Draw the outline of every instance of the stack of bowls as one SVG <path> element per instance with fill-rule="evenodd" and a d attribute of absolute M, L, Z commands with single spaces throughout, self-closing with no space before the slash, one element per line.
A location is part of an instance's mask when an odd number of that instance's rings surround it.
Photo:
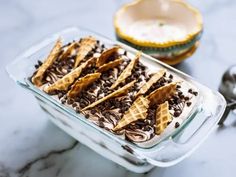
<path fill-rule="evenodd" d="M 182 0 L 138 0 L 127 4 L 126 4 L 117 11 L 114 18 L 114 24 L 117 38 L 122 42 L 127 44 L 168 64 L 174 65 L 179 63 L 193 54 L 199 45 L 199 41 L 203 30 L 203 26 L 202 17 L 199 11 Z"/>

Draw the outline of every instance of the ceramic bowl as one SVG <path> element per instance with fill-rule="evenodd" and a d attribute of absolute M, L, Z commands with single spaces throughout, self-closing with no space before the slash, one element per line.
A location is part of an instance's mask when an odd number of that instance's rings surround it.
<path fill-rule="evenodd" d="M 198 10 L 181 0 L 138 0 L 125 5 L 118 10 L 114 18 L 114 24 L 117 37 L 119 40 L 161 60 L 173 65 L 180 62 L 195 51 L 199 43 L 203 28 L 202 16 Z"/>

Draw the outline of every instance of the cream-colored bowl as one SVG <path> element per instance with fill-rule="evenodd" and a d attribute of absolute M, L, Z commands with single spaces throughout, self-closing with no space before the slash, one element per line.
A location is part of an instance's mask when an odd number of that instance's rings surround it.
<path fill-rule="evenodd" d="M 182 0 L 138 0 L 127 4 L 120 8 L 115 15 L 114 19 L 114 23 L 116 34 L 119 40 L 133 46 L 142 51 L 158 58 L 170 59 L 174 59 L 175 56 L 182 55 L 193 48 L 197 46 L 196 44 L 199 40 L 203 29 L 202 17 L 199 11 L 188 4 Z"/>

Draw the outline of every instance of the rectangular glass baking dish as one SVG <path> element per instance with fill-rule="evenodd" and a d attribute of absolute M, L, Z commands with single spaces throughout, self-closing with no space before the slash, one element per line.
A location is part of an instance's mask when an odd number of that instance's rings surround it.
<path fill-rule="evenodd" d="M 224 98 L 219 93 L 208 88 L 195 81 L 189 76 L 147 55 L 142 54 L 142 59 L 154 67 L 161 68 L 159 67 L 165 68 L 170 72 L 180 77 L 198 88 L 199 95 L 197 103 L 189 116 L 183 124 L 171 134 L 160 141 L 160 142 L 153 146 L 148 148 L 143 148 L 122 139 L 90 122 L 82 115 L 78 114 L 72 109 L 66 107 L 42 91 L 37 88 L 29 82 L 28 78 L 35 71 L 34 64 L 36 64 L 39 59 L 45 58 L 49 52 L 57 38 L 61 36 L 66 43 L 89 35 L 94 36 L 108 46 L 117 44 L 129 52 L 136 53 L 136 50 L 126 45 L 116 41 L 112 41 L 102 36 L 83 28 L 72 27 L 55 34 L 30 48 L 24 53 L 18 57 L 11 63 L 7 67 L 7 71 L 12 79 L 18 84 L 31 92 L 37 99 L 40 105 L 45 112 L 48 113 L 50 120 L 59 127 L 79 141 L 100 154 L 132 171 L 139 173 L 147 172 L 155 166 L 166 167 L 176 164 L 192 153 L 206 138 L 216 125 L 223 113 L 226 105 Z"/>

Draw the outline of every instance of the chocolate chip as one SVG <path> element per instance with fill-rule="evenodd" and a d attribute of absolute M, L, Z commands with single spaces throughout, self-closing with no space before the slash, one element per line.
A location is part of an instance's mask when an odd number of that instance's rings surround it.
<path fill-rule="evenodd" d="M 199 93 L 195 91 L 191 93 L 194 95 L 197 96 L 198 94 Z"/>
<path fill-rule="evenodd" d="M 58 97 L 60 100 L 63 96 L 63 94 L 62 93 L 58 93 Z"/>
<path fill-rule="evenodd" d="M 69 98 L 67 100 L 67 104 L 72 104 L 73 102 L 73 100 Z"/>
<path fill-rule="evenodd" d="M 176 122 L 175 124 L 175 128 L 178 128 L 180 126 L 179 122 Z"/>
<path fill-rule="evenodd" d="M 180 97 L 183 101 L 185 98 L 185 96 L 184 95 L 180 95 Z"/>
<path fill-rule="evenodd" d="M 85 114 L 85 118 L 89 119 L 87 118 L 89 118 L 89 114 Z"/>
<path fill-rule="evenodd" d="M 79 107 L 76 107 L 75 110 L 77 113 L 80 113 L 80 111 Z"/>
<path fill-rule="evenodd" d="M 101 116 L 98 120 L 98 121 L 103 122 L 106 120 L 102 117 Z"/>
<path fill-rule="evenodd" d="M 73 108 L 77 106 L 77 103 L 74 102 L 72 105 Z"/>
<path fill-rule="evenodd" d="M 187 95 L 184 99 L 187 101 L 190 99 Z"/>
<path fill-rule="evenodd" d="M 66 103 L 66 101 L 63 97 L 63 99 L 61 99 L 61 103 L 64 104 Z"/>
<path fill-rule="evenodd" d="M 93 108 L 91 111 L 92 114 L 95 114 L 96 112 L 95 108 L 94 110 Z"/>
<path fill-rule="evenodd" d="M 190 102 L 188 102 L 186 103 L 188 107 L 191 106 L 192 103 Z"/>
<path fill-rule="evenodd" d="M 83 109 L 86 105 L 82 102 L 81 101 L 80 105 Z"/>
<path fill-rule="evenodd" d="M 174 114 L 175 117 L 179 117 L 181 113 L 181 111 L 177 110 L 179 111 L 175 111 Z"/>
<path fill-rule="evenodd" d="M 182 87 L 179 85 L 177 85 L 176 88 L 179 89 Z"/>
<path fill-rule="evenodd" d="M 102 128 L 104 128 L 105 127 L 103 123 L 104 122 L 99 122 L 98 126 Z"/>
<path fill-rule="evenodd" d="M 41 66 L 43 64 L 42 61 L 38 60 L 38 65 Z"/>
<path fill-rule="evenodd" d="M 171 73 L 169 76 L 170 79 L 173 79 L 173 75 Z"/>

